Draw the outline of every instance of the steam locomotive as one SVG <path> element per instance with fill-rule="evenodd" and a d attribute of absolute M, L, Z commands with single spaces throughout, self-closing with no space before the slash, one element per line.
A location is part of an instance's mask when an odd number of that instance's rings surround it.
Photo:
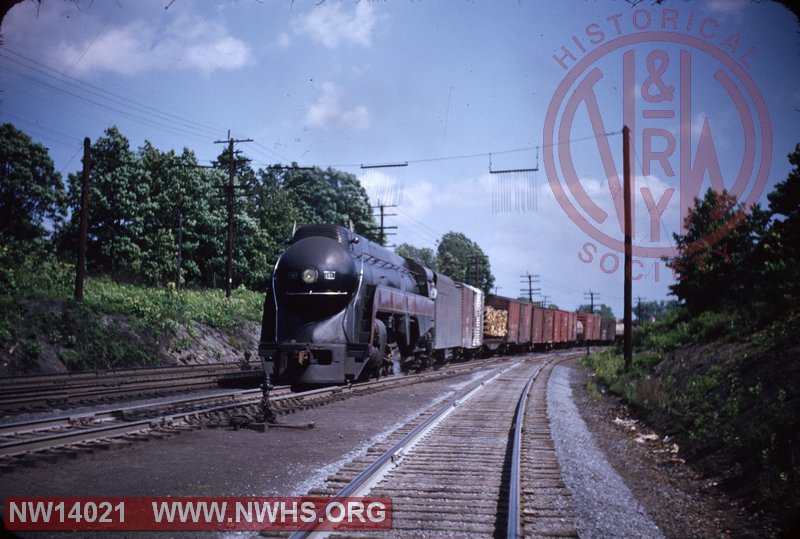
<path fill-rule="evenodd" d="M 535 307 L 531 303 L 497 296 L 486 296 L 481 290 L 454 280 L 395 253 L 339 225 L 319 224 L 300 227 L 277 262 L 265 300 L 259 354 L 266 375 L 274 384 L 336 384 L 367 379 L 389 373 L 424 368 L 432 364 L 469 357 L 488 350 L 531 349 L 536 346 L 554 346 L 578 340 L 601 340 L 599 315 L 585 315 L 581 322 L 575 313 Z M 490 312 L 496 321 L 485 329 L 484 318 Z"/>

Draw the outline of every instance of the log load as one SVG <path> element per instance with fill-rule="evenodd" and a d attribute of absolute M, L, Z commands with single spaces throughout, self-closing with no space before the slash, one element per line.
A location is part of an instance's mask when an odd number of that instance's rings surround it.
<path fill-rule="evenodd" d="M 484 317 L 484 337 L 490 337 L 501 338 L 507 336 L 508 312 L 504 310 L 497 309 L 487 305 L 485 308 Z"/>

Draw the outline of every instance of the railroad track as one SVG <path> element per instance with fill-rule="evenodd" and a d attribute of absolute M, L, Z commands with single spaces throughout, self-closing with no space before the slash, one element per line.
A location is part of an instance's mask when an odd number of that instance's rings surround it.
<path fill-rule="evenodd" d="M 14 411 L 25 410 L 48 409 L 81 403 L 116 400 L 143 395 L 166 394 L 214 387 L 221 384 L 257 384 L 263 375 L 261 369 L 242 369 L 239 363 L 212 364 L 120 369 L 114 370 L 7 377 L 0 377 L 0 414 L 8 415 Z"/>
<path fill-rule="evenodd" d="M 31 420 L 0 424 L 0 470 L 11 469 L 20 464 L 38 460 L 50 460 L 100 448 L 104 449 L 146 439 L 159 438 L 206 426 L 230 426 L 232 418 L 251 417 L 257 413 L 262 396 L 261 390 L 231 390 L 210 395 L 166 398 L 154 403 L 126 406 L 78 414 L 64 415 Z M 286 386 L 274 388 L 270 394 L 270 404 L 277 416 L 395 387 L 436 380 L 476 371 L 500 360 L 492 359 L 448 366 L 440 370 L 405 376 L 393 377 L 349 386 L 331 387 L 296 393 Z"/>
<path fill-rule="evenodd" d="M 374 448 L 329 478 L 324 486 L 309 493 L 313 496 L 367 496 L 392 498 L 392 537 L 415 536 L 504 537 L 537 536 L 577 537 L 570 495 L 560 476 L 560 470 L 550 434 L 546 411 L 546 384 L 555 363 L 577 355 L 554 354 L 543 359 L 527 359 L 501 368 L 447 402 L 423 414 L 414 424 L 405 426 L 380 447 Z M 312 529 L 292 534 L 292 539 L 307 537 Z"/>

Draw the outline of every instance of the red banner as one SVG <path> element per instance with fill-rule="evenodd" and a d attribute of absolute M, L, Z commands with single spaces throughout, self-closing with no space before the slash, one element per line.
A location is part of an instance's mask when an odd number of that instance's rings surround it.
<path fill-rule="evenodd" d="M 124 531 L 149 530 L 336 530 L 387 530 L 391 528 L 391 499 L 384 498 L 266 497 L 10 497 L 5 500 L 5 527 L 10 530 L 65 530 Z"/>

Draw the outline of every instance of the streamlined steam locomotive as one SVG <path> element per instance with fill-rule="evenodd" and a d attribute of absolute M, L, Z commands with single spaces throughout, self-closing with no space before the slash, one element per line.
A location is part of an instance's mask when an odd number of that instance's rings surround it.
<path fill-rule="evenodd" d="M 275 383 L 334 384 L 365 379 L 392 371 L 424 368 L 432 362 L 441 362 L 476 351 L 482 344 L 483 292 L 473 287 L 460 283 L 401 256 L 339 225 L 308 225 L 298 229 L 276 265 L 265 303 L 259 354 L 267 376 Z"/>

